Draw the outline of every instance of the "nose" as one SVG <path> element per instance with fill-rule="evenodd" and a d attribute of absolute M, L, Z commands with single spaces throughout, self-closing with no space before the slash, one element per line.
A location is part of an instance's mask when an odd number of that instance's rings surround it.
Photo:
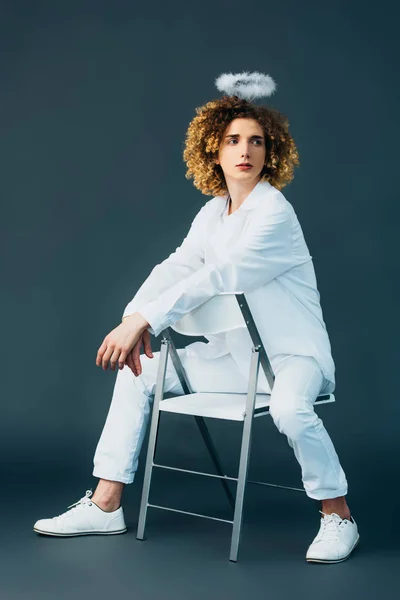
<path fill-rule="evenodd" d="M 242 154 L 243 159 L 248 159 L 250 155 L 248 149 L 247 145 L 246 145 L 244 150 Z"/>

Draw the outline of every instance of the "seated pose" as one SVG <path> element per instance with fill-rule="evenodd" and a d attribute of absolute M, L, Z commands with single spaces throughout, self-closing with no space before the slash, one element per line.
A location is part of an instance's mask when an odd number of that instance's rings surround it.
<path fill-rule="evenodd" d="M 124 311 L 121 323 L 106 336 L 98 351 L 96 364 L 105 370 L 118 368 L 110 408 L 95 452 L 93 475 L 100 479 L 93 495 L 91 490 L 61 515 L 37 521 L 33 530 L 41 534 L 57 536 L 96 534 L 112 535 L 127 531 L 121 501 L 124 486 L 134 481 L 154 394 L 160 353 L 151 351 L 150 334 L 157 335 L 195 308 L 219 293 L 241 291 L 246 294 L 275 376 L 272 391 L 261 368 L 259 372 L 258 391 L 270 393 L 270 414 L 278 430 L 285 435 L 300 466 L 303 485 L 307 496 L 321 502 L 320 529 L 305 554 L 308 562 L 334 563 L 347 559 L 359 540 L 358 529 L 346 501 L 347 481 L 332 441 L 313 407 L 318 395 L 335 390 L 335 370 L 329 339 L 323 318 L 313 263 L 294 209 L 280 190 L 293 179 L 293 168 L 299 164 L 298 153 L 285 117 L 275 109 L 255 104 L 251 97 L 271 95 L 276 85 L 267 74 L 238 75 L 223 74 L 215 82 L 225 95 L 200 107 L 188 128 L 183 156 L 188 169 L 186 175 L 203 194 L 212 196 L 197 213 L 182 244 L 161 263 L 157 264 Z M 207 342 L 197 341 L 177 350 L 193 391 L 247 392 L 252 342 L 246 327 L 235 330 L 207 337 Z M 184 393 L 171 360 L 168 360 L 164 391 L 178 395 Z"/>

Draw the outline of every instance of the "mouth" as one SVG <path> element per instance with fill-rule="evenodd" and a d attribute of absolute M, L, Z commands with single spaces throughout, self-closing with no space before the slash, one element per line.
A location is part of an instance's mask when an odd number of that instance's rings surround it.
<path fill-rule="evenodd" d="M 252 167 L 254 166 L 249 163 L 242 163 L 235 166 L 238 168 L 247 169 L 253 168 Z"/>

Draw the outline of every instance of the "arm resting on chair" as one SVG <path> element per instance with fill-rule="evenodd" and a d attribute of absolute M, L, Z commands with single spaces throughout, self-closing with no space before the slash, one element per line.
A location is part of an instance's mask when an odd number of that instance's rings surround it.
<path fill-rule="evenodd" d="M 166 290 L 172 287 L 181 280 L 186 278 L 204 266 L 203 233 L 203 225 L 204 207 L 202 207 L 195 217 L 192 223 L 188 233 L 179 247 L 162 262 L 154 267 L 150 274 L 141 286 L 133 298 L 124 309 L 122 320 L 136 312 L 140 311 L 141 307 L 156 299 Z M 150 327 L 150 332 L 154 334 L 154 331 Z"/>
<path fill-rule="evenodd" d="M 155 299 L 141 306 L 139 311 L 151 326 L 151 332 L 157 335 L 168 326 L 173 324 L 189 312 L 219 293 L 240 290 L 247 293 L 267 283 L 295 265 L 292 247 L 292 227 L 290 214 L 284 209 L 273 212 L 267 207 L 263 207 L 254 217 L 240 239 L 215 262 L 204 266 L 162 293 Z"/>

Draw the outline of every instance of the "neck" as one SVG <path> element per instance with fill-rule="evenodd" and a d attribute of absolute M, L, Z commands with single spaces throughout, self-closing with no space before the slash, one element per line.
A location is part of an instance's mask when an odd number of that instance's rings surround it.
<path fill-rule="evenodd" d="M 241 205 L 260 180 L 260 177 L 256 180 L 250 180 L 247 182 L 230 181 L 232 182 L 227 183 L 228 193 L 229 206 L 228 210 L 228 214 L 235 212 Z"/>

